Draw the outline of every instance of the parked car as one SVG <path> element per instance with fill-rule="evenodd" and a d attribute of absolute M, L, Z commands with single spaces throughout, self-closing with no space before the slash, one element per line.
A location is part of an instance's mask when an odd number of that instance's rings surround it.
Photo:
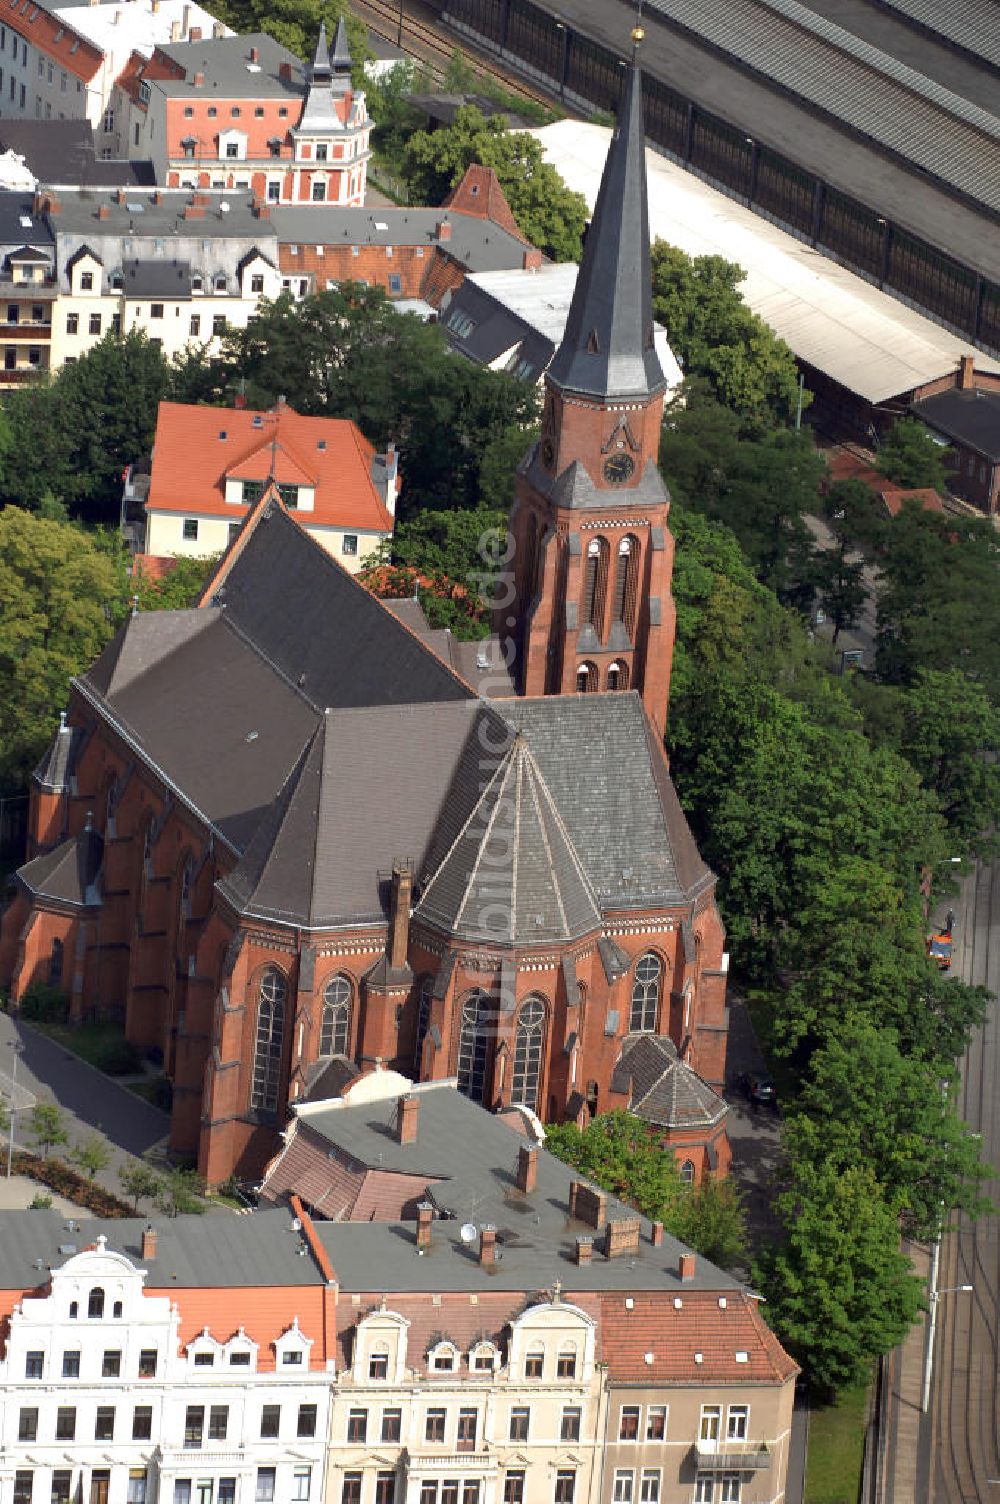
<path fill-rule="evenodd" d="M 740 1087 L 755 1111 L 762 1107 L 777 1111 L 777 1095 L 773 1079 L 761 1072 L 744 1072 L 739 1078 Z"/>
<path fill-rule="evenodd" d="M 950 928 L 933 933 L 926 941 L 928 955 L 942 971 L 950 970 L 953 958 L 953 936 Z"/>

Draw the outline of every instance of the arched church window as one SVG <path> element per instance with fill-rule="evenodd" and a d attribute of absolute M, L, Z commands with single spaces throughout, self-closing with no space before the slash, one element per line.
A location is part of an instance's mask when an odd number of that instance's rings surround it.
<path fill-rule="evenodd" d="M 594 538 L 588 544 L 585 565 L 583 595 L 581 605 L 581 626 L 592 626 L 600 637 L 603 626 L 608 569 L 609 546 L 605 538 Z"/>
<path fill-rule="evenodd" d="M 517 1023 L 511 1095 L 511 1103 L 537 1110 L 542 1071 L 543 1050 L 545 1038 L 546 1011 L 543 1002 L 537 998 L 529 998 L 522 1004 Z"/>
<path fill-rule="evenodd" d="M 480 1104 L 484 1102 L 490 1033 L 491 1011 L 487 995 L 477 991 L 468 996 L 463 1005 L 458 1057 L 457 1080 L 458 1090 Z"/>
<path fill-rule="evenodd" d="M 622 539 L 618 546 L 612 612 L 613 620 L 621 622 L 631 639 L 634 631 L 639 557 L 639 544 L 635 537 L 629 536 Z"/>
<path fill-rule="evenodd" d="M 679 1173 L 682 1183 L 691 1184 L 694 1182 L 695 1174 L 695 1166 L 691 1160 L 687 1159 L 681 1164 Z"/>
<path fill-rule="evenodd" d="M 277 968 L 271 967 L 262 974 L 258 987 L 258 1014 L 252 1077 L 251 1107 L 271 1113 L 277 1111 L 285 1021 L 286 981 Z"/>
<path fill-rule="evenodd" d="M 598 691 L 598 671 L 596 665 L 591 662 L 585 662 L 579 666 L 576 677 L 578 693 L 592 693 Z"/>
<path fill-rule="evenodd" d="M 607 690 L 612 691 L 619 691 L 627 689 L 629 676 L 628 665 L 619 659 L 610 664 L 607 671 Z"/>
<path fill-rule="evenodd" d="M 653 1032 L 656 1028 L 659 1009 L 660 983 L 662 967 L 659 959 L 654 953 L 649 952 L 640 957 L 636 964 L 631 999 L 630 1032 Z"/>
<path fill-rule="evenodd" d="M 348 977 L 338 973 L 328 981 L 324 989 L 319 1051 L 321 1056 L 347 1053 L 350 1031 L 352 989 Z"/>
<path fill-rule="evenodd" d="M 414 1075 L 419 1079 L 424 1044 L 429 1026 L 433 996 L 434 978 L 428 975 L 422 979 L 418 1000 L 417 1019 L 414 1054 Z"/>

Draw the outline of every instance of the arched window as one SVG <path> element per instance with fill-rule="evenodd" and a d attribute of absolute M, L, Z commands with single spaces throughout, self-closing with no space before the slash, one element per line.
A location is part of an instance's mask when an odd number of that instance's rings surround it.
<path fill-rule="evenodd" d="M 69 1315 L 70 1319 L 78 1319 L 78 1301 L 71 1301 L 69 1308 Z"/>
<path fill-rule="evenodd" d="M 458 1090 L 480 1104 L 484 1101 L 486 1082 L 486 1071 L 489 1046 L 491 1009 L 486 995 L 480 992 L 474 992 L 463 1003 L 458 1058 L 457 1080 Z"/>
<path fill-rule="evenodd" d="M 319 1050 L 321 1056 L 347 1053 L 349 1045 L 352 990 L 350 982 L 346 976 L 338 973 L 328 981 L 325 986 Z"/>
<path fill-rule="evenodd" d="M 629 674 L 628 666 L 624 661 L 616 660 L 609 665 L 607 672 L 607 690 L 612 691 L 627 690 Z"/>
<path fill-rule="evenodd" d="M 434 978 L 426 975 L 422 980 L 419 992 L 414 1054 L 414 1073 L 419 1080 L 424 1043 L 429 1026 L 433 996 Z"/>
<path fill-rule="evenodd" d="M 695 1167 L 692 1161 L 688 1159 L 684 1161 L 680 1167 L 679 1175 L 682 1183 L 689 1184 L 693 1183 L 695 1176 Z"/>
<path fill-rule="evenodd" d="M 584 581 L 581 608 L 581 626 L 591 626 L 600 638 L 603 629 L 608 570 L 609 547 L 606 538 L 591 539 L 588 545 L 584 571 Z"/>
<path fill-rule="evenodd" d="M 577 1369 L 577 1352 L 575 1347 L 569 1346 L 560 1348 L 557 1359 L 557 1378 L 571 1379 L 576 1377 Z"/>
<path fill-rule="evenodd" d="M 511 1094 L 511 1104 L 523 1105 L 536 1111 L 541 1081 L 546 1012 L 544 1005 L 539 998 L 529 998 L 522 1005 L 517 1024 Z"/>
<path fill-rule="evenodd" d="M 652 952 L 643 955 L 636 964 L 631 999 L 630 1032 L 651 1032 L 656 1030 L 659 1007 L 660 981 L 662 967 L 658 957 Z"/>
<path fill-rule="evenodd" d="M 635 621 L 639 558 L 639 545 L 636 537 L 630 536 L 621 540 L 618 549 L 614 587 L 612 615 L 613 620 L 622 622 L 629 636 L 633 636 Z"/>
<path fill-rule="evenodd" d="M 103 1318 L 105 1302 L 105 1293 L 102 1287 L 93 1287 L 89 1293 L 88 1304 L 88 1318 Z"/>
<path fill-rule="evenodd" d="M 577 693 L 592 693 L 597 692 L 599 686 L 598 681 L 598 671 L 596 665 L 591 662 L 585 662 L 580 665 L 577 671 Z"/>
<path fill-rule="evenodd" d="M 191 916 L 191 899 L 194 874 L 194 865 L 192 857 L 188 855 L 185 860 L 182 868 L 181 875 L 179 899 L 181 919 L 187 921 Z"/>
<path fill-rule="evenodd" d="M 63 980 L 64 949 L 62 940 L 54 937 L 51 947 L 49 965 L 49 985 L 53 987 L 59 987 Z"/>
<path fill-rule="evenodd" d="M 284 1029 L 286 986 L 285 979 L 276 968 L 270 967 L 261 976 L 258 991 L 258 1010 L 251 1097 L 251 1106 L 256 1109 L 272 1112 L 277 1111 Z"/>

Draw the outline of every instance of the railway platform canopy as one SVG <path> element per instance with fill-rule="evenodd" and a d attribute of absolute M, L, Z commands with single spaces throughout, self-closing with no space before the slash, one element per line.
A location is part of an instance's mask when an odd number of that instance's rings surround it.
<path fill-rule="evenodd" d="M 650 232 L 692 256 L 719 255 L 738 263 L 747 274 L 741 290 L 749 306 L 789 345 L 798 360 L 867 404 L 878 404 L 906 395 L 958 369 L 960 357 L 974 350 L 967 336 L 946 329 L 654 151 L 647 148 Z M 610 136 L 608 128 L 571 119 L 533 131 L 568 185 L 594 203 Z M 975 351 L 976 370 L 1000 374 L 1000 361 Z"/>

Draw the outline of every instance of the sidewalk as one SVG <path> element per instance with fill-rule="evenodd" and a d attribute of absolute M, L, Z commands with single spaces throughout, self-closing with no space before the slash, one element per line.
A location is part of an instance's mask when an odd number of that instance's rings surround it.
<path fill-rule="evenodd" d="M 913 1326 L 900 1348 L 891 1355 L 886 1393 L 885 1433 L 887 1438 L 879 1498 L 887 1504 L 927 1504 L 917 1496 L 922 1387 L 927 1335 L 927 1316 Z M 925 1247 L 904 1243 L 915 1271 L 926 1283 L 929 1272 L 929 1255 Z"/>

